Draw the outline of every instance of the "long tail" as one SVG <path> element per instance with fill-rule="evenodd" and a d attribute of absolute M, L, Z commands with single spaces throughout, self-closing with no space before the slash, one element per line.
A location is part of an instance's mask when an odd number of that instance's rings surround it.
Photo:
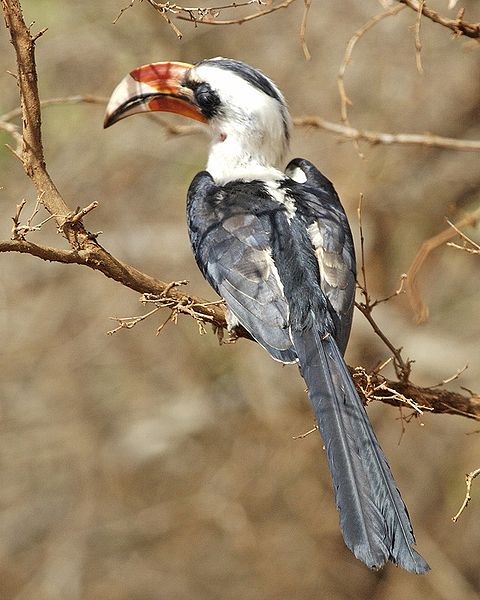
<path fill-rule="evenodd" d="M 340 514 L 340 525 L 345 542 L 355 556 L 372 569 L 379 569 L 389 560 L 410 572 L 421 574 L 430 570 L 428 564 L 412 547 L 415 540 L 408 513 L 382 450 L 377 440 L 337 344 L 331 335 L 323 337 L 314 327 L 293 333 L 293 340 L 298 356 L 303 377 L 306 382 L 309 396 L 326 450 L 335 492 L 337 508 Z"/>

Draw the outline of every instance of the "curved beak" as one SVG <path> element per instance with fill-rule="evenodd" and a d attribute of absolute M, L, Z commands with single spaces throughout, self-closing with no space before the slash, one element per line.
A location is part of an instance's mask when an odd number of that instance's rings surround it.
<path fill-rule="evenodd" d="M 206 119 L 194 102 L 194 96 L 191 89 L 183 85 L 187 73 L 193 65 L 177 62 L 160 62 L 141 66 L 130 72 L 117 86 L 113 92 L 108 103 L 104 120 L 104 128 L 109 127 L 118 121 L 129 116 L 140 112 L 159 111 L 176 113 L 196 120 L 205 123 Z"/>

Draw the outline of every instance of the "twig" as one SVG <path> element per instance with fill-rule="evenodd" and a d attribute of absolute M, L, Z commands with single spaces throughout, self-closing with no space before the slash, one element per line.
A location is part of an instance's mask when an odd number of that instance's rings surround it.
<path fill-rule="evenodd" d="M 303 433 L 293 436 L 292 437 L 293 440 L 303 439 L 305 438 L 316 431 L 318 431 L 318 426 L 316 423 L 315 426 L 309 430 Z"/>
<path fill-rule="evenodd" d="M 378 371 L 369 373 L 362 367 L 356 367 L 353 374 L 354 381 L 358 384 L 362 392 L 363 397 L 369 402 L 373 400 L 379 400 L 381 401 L 386 399 L 395 400 L 412 408 L 418 415 L 423 415 L 425 411 L 433 411 L 432 406 L 421 405 L 397 390 L 390 387 L 386 379 L 379 375 Z"/>
<path fill-rule="evenodd" d="M 337 84 L 340 96 L 341 110 L 341 118 L 342 122 L 345 126 L 350 127 L 348 115 L 348 106 L 353 104 L 346 93 L 344 79 L 347 68 L 352 59 L 352 54 L 356 44 L 364 34 L 382 20 L 387 17 L 396 15 L 406 7 L 402 6 L 395 6 L 382 13 L 375 16 L 365 23 L 361 28 L 356 31 L 350 39 L 347 45 L 342 62 L 337 73 Z M 358 142 L 359 136 L 350 138 L 355 142 L 356 147 L 359 152 Z"/>
<path fill-rule="evenodd" d="M 447 242 L 447 246 L 453 247 L 467 252 L 476 255 L 480 254 L 480 245 L 475 242 L 465 234 L 446 218 L 448 224 L 456 231 L 463 241 L 463 245 L 461 246 L 455 243 L 451 242 Z"/>
<path fill-rule="evenodd" d="M 457 523 L 457 521 L 470 502 L 471 498 L 470 492 L 473 481 L 480 473 L 480 468 L 465 475 L 466 487 L 466 492 L 465 497 L 461 506 L 457 513 L 452 517 L 452 521 Z"/>
<path fill-rule="evenodd" d="M 222 11 L 230 9 L 234 9 L 243 8 L 254 4 L 259 5 L 265 5 L 265 0 L 249 0 L 242 2 L 234 2 L 225 5 L 209 7 L 185 7 L 172 2 L 158 2 L 155 0 L 147 0 L 147 3 L 151 5 L 155 11 L 159 13 L 173 31 L 178 39 L 182 38 L 183 34 L 173 22 L 171 16 L 179 20 L 187 21 L 193 23 L 196 27 L 198 24 L 215 25 L 224 25 L 241 24 L 265 16 L 283 8 L 286 8 L 296 0 L 285 0 L 279 4 L 273 5 L 263 10 L 233 19 L 218 19 Z M 129 4 L 121 9 L 119 13 L 113 22 L 115 24 L 125 11 L 133 7 L 135 0 L 131 0 Z"/>
<path fill-rule="evenodd" d="M 423 301 L 418 290 L 417 279 L 419 272 L 430 253 L 435 249 L 444 244 L 449 240 L 456 235 L 460 228 L 475 224 L 480 218 L 480 208 L 475 211 L 467 215 L 456 224 L 455 229 L 451 226 L 425 241 L 422 244 L 407 272 L 406 285 L 406 292 L 411 307 L 415 315 L 417 324 L 428 320 L 428 307 Z"/>
<path fill-rule="evenodd" d="M 28 218 L 25 225 L 20 224 L 20 215 L 27 201 L 23 200 L 16 208 L 16 213 L 12 220 L 13 222 L 11 240 L 24 240 L 27 233 L 40 230 L 43 225 L 55 217 L 55 215 L 50 215 L 44 219 L 37 225 L 33 225 L 33 220 L 38 213 L 41 202 L 41 198 L 38 198 L 32 213 Z"/>
<path fill-rule="evenodd" d="M 432 386 L 431 385 L 432 388 L 441 387 L 453 381 L 458 379 L 462 373 L 466 371 L 468 367 L 468 364 L 465 364 L 462 368 L 458 369 L 453 375 L 443 380 L 439 383 Z"/>
<path fill-rule="evenodd" d="M 423 8 L 424 8 L 425 0 L 419 0 L 419 4 L 415 26 L 415 39 L 416 59 L 416 63 L 417 71 L 421 74 L 423 74 L 423 67 L 422 63 L 421 54 L 422 46 L 420 33 L 421 27 L 421 20 Z"/>
<path fill-rule="evenodd" d="M 308 47 L 306 40 L 306 34 L 308 15 L 309 11 L 311 7 L 311 0 L 304 0 L 304 10 L 301 24 L 300 29 L 300 40 L 303 52 L 306 60 L 309 61 L 311 60 L 311 54 Z"/>
<path fill-rule="evenodd" d="M 41 108 L 54 105 L 77 104 L 83 103 L 100 104 L 106 105 L 108 101 L 107 97 L 85 94 L 87 95 L 75 95 L 63 97 L 58 97 L 42 100 L 40 102 Z M 18 107 L 0 116 L 0 122 L 7 122 L 22 116 L 22 108 Z"/>
<path fill-rule="evenodd" d="M 22 157 L 21 155 L 23 143 L 23 138 L 21 134 L 18 126 L 8 122 L 0 118 L 0 129 L 4 130 L 13 137 L 16 143 L 16 148 L 14 149 L 7 145 L 14 155 L 22 161 Z"/>
<path fill-rule="evenodd" d="M 127 317 L 123 318 L 117 317 L 109 317 L 118 323 L 117 327 L 111 330 L 107 331 L 107 335 L 112 335 L 122 329 L 130 329 L 140 322 L 145 320 L 150 316 L 158 312 L 161 307 L 156 307 L 145 314 L 139 316 L 133 317 Z"/>
<path fill-rule="evenodd" d="M 468 23 L 463 20 L 464 10 L 458 12 L 456 19 L 451 19 L 441 16 L 440 14 L 426 6 L 425 2 L 421 2 L 421 0 L 398 0 L 396 1 L 407 6 L 417 12 L 421 10 L 422 14 L 429 19 L 434 22 L 452 30 L 454 33 L 454 37 L 458 37 L 462 35 L 475 39 L 480 37 L 480 23 Z"/>
<path fill-rule="evenodd" d="M 185 16 L 183 15 L 177 15 L 177 19 L 193 22 L 196 24 L 215 25 L 231 25 L 236 24 L 240 25 L 253 20 L 273 13 L 281 9 L 288 8 L 295 0 L 285 0 L 279 4 L 273 5 L 266 9 L 241 17 L 235 19 L 221 20 L 214 18 L 207 18 L 197 19 L 192 15 Z M 235 8 L 239 6 L 239 4 L 233 4 L 233 5 L 221 7 L 222 8 Z M 208 10 L 219 10 L 214 8 Z M 151 4 L 151 0 L 147 0 L 149 1 Z"/>
<path fill-rule="evenodd" d="M 365 258 L 364 243 L 365 241 L 363 233 L 363 226 L 362 215 L 363 201 L 364 197 L 362 193 L 360 193 L 358 206 L 357 211 L 357 217 L 358 221 L 360 238 L 361 256 L 361 271 L 363 280 L 363 284 L 362 291 L 367 303 L 370 301 L 368 294 L 367 287 L 366 273 L 365 264 Z"/>
<path fill-rule="evenodd" d="M 364 302 L 355 302 L 355 305 L 366 318 L 376 334 L 384 343 L 392 353 L 394 360 L 394 366 L 396 374 L 400 381 L 407 382 L 410 374 L 412 361 L 408 359 L 405 362 L 401 354 L 402 348 L 396 348 L 380 328 L 373 317 L 372 313 L 375 306 L 392 298 L 402 293 L 405 276 L 402 275 L 400 287 L 392 294 L 380 300 L 372 300 L 368 292 L 365 263 L 364 240 L 362 218 L 362 214 L 363 194 L 360 194 L 359 205 L 357 211 L 360 237 L 361 257 L 361 270 L 363 282 L 357 284 L 364 298 Z"/>
<path fill-rule="evenodd" d="M 355 305 L 365 317 L 376 334 L 391 351 L 394 358 L 394 366 L 396 374 L 401 382 L 408 382 L 411 371 L 411 366 L 414 361 L 410 359 L 404 360 L 401 354 L 403 347 L 396 348 L 380 328 L 376 322 L 372 315 L 372 307 L 365 302 L 363 303 L 355 302 Z"/>
<path fill-rule="evenodd" d="M 67 224 L 74 224 L 80 222 L 84 216 L 93 210 L 98 207 L 98 201 L 94 201 L 81 210 L 79 206 L 75 212 L 68 215 L 65 218 L 64 224 L 62 225 L 62 229 Z"/>
<path fill-rule="evenodd" d="M 126 6 L 120 9 L 120 11 L 117 16 L 116 16 L 112 22 L 112 24 L 116 24 L 118 20 L 122 17 L 123 13 L 127 11 L 128 9 L 132 8 L 136 0 L 131 0 L 129 4 L 129 5 Z"/>

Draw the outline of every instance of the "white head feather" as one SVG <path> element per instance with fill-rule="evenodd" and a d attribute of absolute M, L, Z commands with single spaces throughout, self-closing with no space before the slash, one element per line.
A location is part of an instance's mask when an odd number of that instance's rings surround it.
<path fill-rule="evenodd" d="M 212 59 L 201 63 L 189 72 L 189 81 L 208 83 L 218 95 L 221 103 L 218 111 L 208 121 L 211 140 L 207 169 L 219 184 L 234 179 L 243 179 L 247 180 L 280 178 L 284 175 L 279 170 L 288 146 L 289 139 L 290 119 L 283 95 L 270 80 L 266 79 L 277 97 L 273 97 L 235 71 L 214 64 L 218 59 Z"/>

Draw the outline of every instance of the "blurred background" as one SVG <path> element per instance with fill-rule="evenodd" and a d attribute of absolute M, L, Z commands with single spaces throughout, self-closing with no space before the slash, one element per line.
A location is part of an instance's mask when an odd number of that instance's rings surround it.
<path fill-rule="evenodd" d="M 169 313 L 148 319 L 131 330 L 105 335 L 116 324 L 109 317 L 143 314 L 138 295 L 86 267 L 45 263 L 28 255 L 0 255 L 0 599 L 7 600 L 307 599 L 474 600 L 480 591 L 480 483 L 473 483 L 473 501 L 455 526 L 451 520 L 465 495 L 464 473 L 480 466 L 479 424 L 461 417 L 428 415 L 410 421 L 403 435 L 399 410 L 376 402 L 367 409 L 410 511 L 420 550 L 433 569 L 427 577 L 415 577 L 390 565 L 378 573 L 369 572 L 343 545 L 321 441 L 316 433 L 298 441 L 292 437 L 312 428 L 313 419 L 297 368 L 280 366 L 250 341 L 221 346 L 213 334 L 200 336 L 193 320 L 184 317 L 155 337 L 156 327 Z M 108 95 L 130 69 L 148 62 L 171 59 L 189 62 L 220 55 L 247 61 L 272 77 L 287 96 L 293 116 L 315 114 L 336 122 L 340 117 L 336 75 L 351 35 L 386 4 L 376 1 L 312 2 L 306 39 L 313 59 L 304 60 L 298 33 L 303 12 L 303 2 L 241 26 L 197 26 L 177 21 L 185 37 L 180 41 L 150 5 L 140 2 L 111 24 L 127 0 L 67 2 L 56 0 L 23 0 L 25 20 L 49 31 L 36 43 L 39 84 L 42 99 L 82 94 Z M 184 213 L 186 186 L 206 162 L 207 138 L 169 136 L 150 119 L 139 116 L 102 131 L 103 105 L 47 106 L 43 112 L 43 138 L 49 172 L 71 208 L 99 201 L 99 207 L 84 219 L 89 231 L 103 231 L 99 241 L 115 256 L 164 281 L 189 279 L 188 290 L 201 297 L 216 298 L 198 272 L 189 247 Z M 478 154 L 417 147 L 361 145 L 363 160 L 352 143 L 316 129 L 295 129 L 290 156 L 308 157 L 336 184 L 356 236 L 359 193 L 365 196 L 363 215 L 369 288 L 375 298 L 395 290 L 422 242 L 446 227 L 445 216 L 456 221 L 479 206 L 480 163 Z M 358 43 L 345 78 L 353 126 L 389 132 L 428 133 L 479 140 L 480 48 L 468 38 L 453 39 L 450 31 L 424 19 L 421 28 L 423 76 L 415 70 L 414 12 L 408 9 L 379 23 Z M 445 246 L 432 253 L 419 276 L 422 293 L 430 308 L 430 321 L 418 327 L 404 295 L 374 311 L 382 330 L 415 361 L 412 380 L 419 385 L 435 385 L 468 363 L 468 369 L 448 388 L 480 390 L 479 339 L 479 258 Z M 19 162 L 3 145 L 13 141 L 0 131 L 0 238 L 9 239 L 15 205 L 25 198 L 24 220 L 33 210 L 36 195 Z M 390 355 L 358 312 L 347 356 L 349 364 L 370 368 Z M 0 35 L 0 114 L 18 106 L 14 53 L 4 27 Z M 67 247 L 50 222 L 29 240 Z M 477 1 L 464 0 L 467 21 L 480 21 Z M 431 1 L 429 5 L 454 19 L 445 0 Z M 465 230 L 478 242 L 479 228 Z M 185 124 L 169 114 L 168 122 Z"/>

